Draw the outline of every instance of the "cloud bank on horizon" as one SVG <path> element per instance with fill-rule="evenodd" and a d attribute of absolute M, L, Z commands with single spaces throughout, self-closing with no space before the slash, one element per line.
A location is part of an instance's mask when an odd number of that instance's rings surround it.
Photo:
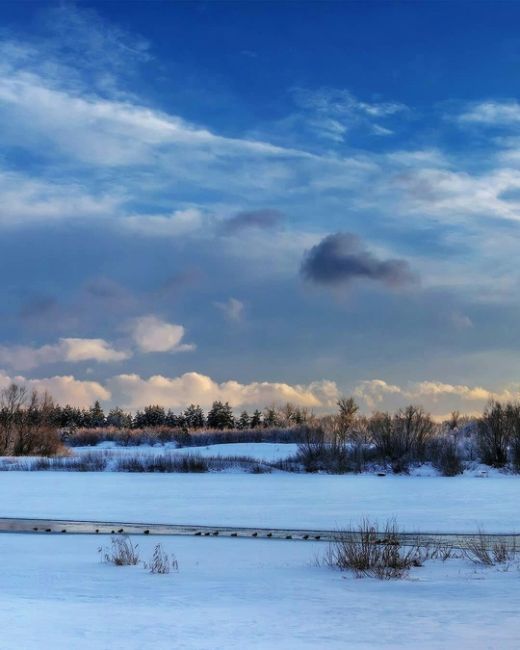
<path fill-rule="evenodd" d="M 196 3 L 163 5 L 112 3 L 3 3 L 0 7 L 0 158 L 1 384 L 16 378 L 51 391 L 58 400 L 85 405 L 97 399 L 135 409 L 150 401 L 174 408 L 223 398 L 239 409 L 289 401 L 317 410 L 331 409 L 340 394 L 354 394 L 365 409 L 395 408 L 413 400 L 440 416 L 454 408 L 474 412 L 495 396 L 516 400 L 520 351 L 518 336 L 520 270 L 515 263 L 520 236 L 520 104 L 515 95 L 520 51 L 512 45 L 520 7 L 513 5 L 403 5 L 278 3 L 274 10 L 263 4 Z M 411 34 L 422 34 L 420 61 Z M 450 23 L 456 33 L 448 42 L 444 26 Z"/>

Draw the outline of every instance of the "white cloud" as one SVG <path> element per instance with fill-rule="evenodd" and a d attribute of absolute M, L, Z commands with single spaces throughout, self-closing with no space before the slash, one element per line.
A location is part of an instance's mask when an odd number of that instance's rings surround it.
<path fill-rule="evenodd" d="M 379 379 L 361 381 L 356 387 L 353 392 L 354 397 L 363 400 L 367 406 L 371 409 L 379 408 L 386 395 L 400 395 L 402 392 L 399 386 L 393 385 Z"/>
<path fill-rule="evenodd" d="M 108 383 L 116 401 L 120 401 L 125 408 L 136 409 L 150 403 L 159 404 L 169 408 L 183 407 L 191 403 L 198 403 L 207 408 L 216 400 L 227 401 L 234 407 L 262 407 L 269 404 L 290 402 L 300 406 L 311 408 L 333 407 L 339 395 L 336 383 L 328 381 L 315 382 L 306 386 L 272 382 L 255 382 L 248 384 L 243 384 L 234 380 L 218 383 L 208 376 L 195 372 L 190 372 L 174 378 L 155 375 L 145 379 L 136 374 L 124 374 L 113 377 Z"/>
<path fill-rule="evenodd" d="M 0 193 L 2 197 L 2 202 L 0 206 L 0 225 L 19 226 L 29 222 L 52 221 L 63 219 L 99 218 L 114 214 L 121 201 L 120 197 L 114 195 L 101 194 L 97 196 L 84 187 L 75 182 L 63 183 L 32 179 L 22 174 L 0 169 Z"/>
<path fill-rule="evenodd" d="M 499 390 L 493 390 L 478 386 L 470 386 L 462 384 L 452 384 L 434 381 L 410 382 L 404 386 L 390 384 L 380 379 L 359 381 L 352 394 L 364 403 L 369 410 L 392 410 L 410 403 L 419 403 L 438 416 L 456 409 L 472 413 L 479 412 L 489 400 L 510 401 L 516 401 L 520 399 L 520 387 L 516 385 L 509 386 Z"/>
<path fill-rule="evenodd" d="M 56 402 L 62 405 L 69 404 L 76 407 L 85 408 L 91 406 L 96 400 L 105 401 L 111 399 L 111 394 L 109 390 L 96 381 L 85 381 L 79 380 L 72 376 L 55 376 L 38 379 L 29 379 L 23 376 L 11 376 L 4 372 L 0 371 L 0 388 L 6 388 L 13 382 L 19 385 L 24 385 L 30 390 L 36 390 L 40 392 L 48 392 Z"/>
<path fill-rule="evenodd" d="M 101 338 L 83 338 L 65 337 L 59 339 L 58 343 L 45 345 L 38 347 L 22 345 L 0 346 L 0 363 L 8 366 L 16 370 L 28 370 L 43 365 L 61 362 L 70 363 L 77 363 L 87 361 L 95 361 L 99 363 L 119 362 L 131 358 L 135 352 L 129 349 L 117 349 L 109 342 Z M 127 326 L 130 330 L 132 339 L 138 350 L 145 353 L 154 352 L 178 352 L 192 350 L 196 347 L 192 344 L 185 344 L 181 342 L 186 331 L 183 326 L 169 323 L 151 315 L 130 320 Z"/>
<path fill-rule="evenodd" d="M 188 208 L 186 209 L 174 211 L 171 215 L 131 215 L 123 218 L 121 222 L 128 229 L 147 236 L 177 236 L 198 232 L 205 224 L 204 216 L 200 210 L 196 208 Z"/>
<path fill-rule="evenodd" d="M 236 322 L 240 322 L 243 317 L 244 307 L 244 303 L 236 298 L 230 297 L 227 301 L 223 302 L 216 302 L 214 303 L 217 308 L 222 311 L 222 312 L 228 320 Z"/>
<path fill-rule="evenodd" d="M 64 351 L 64 360 L 70 362 L 75 362 L 89 360 L 94 360 L 100 362 L 108 362 L 121 361 L 127 359 L 131 356 L 131 352 L 114 350 L 108 342 L 103 339 L 97 338 L 92 339 L 74 338 L 64 338 L 60 340 L 60 346 Z"/>
<path fill-rule="evenodd" d="M 16 370 L 27 370 L 50 363 L 63 362 L 79 362 L 88 360 L 100 362 L 112 362 L 125 360 L 131 356 L 131 352 L 115 350 L 105 339 L 96 338 L 92 339 L 80 338 L 61 338 L 57 344 L 35 347 L 18 345 L 12 346 L 0 346 L 0 363 L 7 365 Z"/>
<path fill-rule="evenodd" d="M 372 102 L 362 101 L 357 98 L 349 91 L 344 89 L 324 88 L 313 90 L 302 88 L 295 88 L 292 92 L 295 102 L 304 113 L 299 116 L 293 116 L 291 121 L 296 124 L 300 121 L 322 138 L 337 143 L 343 142 L 349 130 L 355 127 L 364 127 L 368 133 L 381 136 L 393 134 L 392 130 L 374 122 L 409 110 L 404 104 L 397 102 Z"/>
<path fill-rule="evenodd" d="M 512 125 L 520 124 L 520 103 L 514 100 L 504 102 L 491 100 L 490 101 L 480 102 L 473 104 L 460 114 L 458 118 L 461 123 L 476 123 L 499 126 Z"/>
<path fill-rule="evenodd" d="M 520 188 L 520 171 L 513 169 L 496 169 L 486 173 L 473 174 L 463 171 L 454 171 L 447 169 L 419 168 L 391 176 L 391 185 L 383 186 L 385 192 L 389 191 L 396 196 L 401 211 L 416 214 L 428 215 L 452 224 L 480 215 L 516 221 L 520 220 L 520 200 L 507 200 L 502 197 L 508 192 L 517 192 Z"/>
<path fill-rule="evenodd" d="M 157 163 L 165 152 L 178 154 L 178 147 L 201 149 L 206 160 L 222 155 L 252 154 L 274 156 L 288 153 L 284 149 L 261 141 L 223 137 L 213 133 L 208 129 L 191 124 L 178 116 L 165 113 L 130 100 L 110 99 L 84 94 L 62 78 L 68 86 L 60 87 L 60 81 L 30 70 L 16 70 L 5 61 L 0 67 L 0 113 L 10 124 L 10 132 L 3 130 L 3 138 L 22 139 L 18 144 L 49 142 L 61 152 L 87 163 L 105 166 L 127 166 L 137 164 Z M 292 151 L 293 155 L 306 155 L 302 152 Z"/>
<path fill-rule="evenodd" d="M 135 319 L 132 324 L 132 336 L 134 341 L 140 350 L 145 353 L 156 352 L 179 352 L 193 350 L 195 345 L 181 343 L 185 333 L 185 329 L 183 326 L 169 323 L 153 315 L 149 315 Z"/>

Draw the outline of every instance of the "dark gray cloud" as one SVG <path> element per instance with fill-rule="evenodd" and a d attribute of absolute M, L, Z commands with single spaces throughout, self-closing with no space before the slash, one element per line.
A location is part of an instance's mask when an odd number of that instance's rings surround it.
<path fill-rule="evenodd" d="M 264 229 L 275 228 L 281 224 L 285 217 L 281 211 L 274 209 L 258 209 L 260 210 L 243 211 L 228 219 L 224 223 L 222 227 L 223 232 L 227 234 L 232 234 L 248 228 L 259 228 Z"/>
<path fill-rule="evenodd" d="M 351 283 L 357 279 L 363 278 L 381 282 L 387 286 L 399 287 L 410 283 L 414 280 L 414 276 L 407 261 L 399 259 L 381 260 L 364 248 L 359 238 L 353 234 L 340 232 L 327 236 L 318 244 L 313 247 L 306 253 L 301 266 L 301 273 L 305 279 L 319 284 L 335 286 Z"/>

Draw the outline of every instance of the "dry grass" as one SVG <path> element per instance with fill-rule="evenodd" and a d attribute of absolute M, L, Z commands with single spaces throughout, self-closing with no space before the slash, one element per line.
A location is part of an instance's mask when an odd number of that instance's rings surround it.
<path fill-rule="evenodd" d="M 153 574 L 167 574 L 173 571 L 178 571 L 178 563 L 174 555 L 170 558 L 169 553 L 166 553 L 160 544 L 157 544 L 154 549 L 152 560 L 148 563 L 144 563 L 144 568 Z"/>
<path fill-rule="evenodd" d="M 350 571 L 359 577 L 367 576 L 382 579 L 395 579 L 404 577 L 412 567 L 417 567 L 421 566 L 426 556 L 416 544 L 405 547 L 400 543 L 398 530 L 394 521 L 387 522 L 382 533 L 378 534 L 376 526 L 368 520 L 363 520 L 355 535 L 339 532 L 335 540 L 330 544 L 325 557 L 325 563 L 329 566 L 345 571 Z"/>
<path fill-rule="evenodd" d="M 102 561 L 117 566 L 134 566 L 138 564 L 140 560 L 138 549 L 138 545 L 134 545 L 128 535 L 124 534 L 120 534 L 111 538 L 111 547 L 101 547 L 97 550 L 101 555 Z"/>
<path fill-rule="evenodd" d="M 488 537 L 480 530 L 477 535 L 466 540 L 463 549 L 464 556 L 472 562 L 476 564 L 487 566 L 494 566 L 498 564 L 506 564 L 515 560 L 518 553 L 516 542 L 509 544 L 502 540 L 497 541 L 490 543 Z"/>

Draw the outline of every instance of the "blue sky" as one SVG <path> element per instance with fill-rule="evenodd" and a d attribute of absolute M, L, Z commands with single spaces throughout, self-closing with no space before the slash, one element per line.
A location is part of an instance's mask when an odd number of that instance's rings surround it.
<path fill-rule="evenodd" d="M 318 411 L 332 409 L 339 394 L 354 394 L 364 410 L 394 408 L 410 402 L 421 403 L 439 417 L 454 409 L 478 412 L 489 398 L 517 399 L 520 395 L 518 323 L 520 184 L 520 104 L 517 98 L 520 5 L 508 2 L 204 3 L 136 2 L 0 3 L 0 293 L 0 383 L 16 378 L 50 390 L 58 400 L 85 405 L 96 399 L 134 409 L 152 401 L 178 409 L 193 400 L 207 406 L 215 399 L 228 400 L 238 409 L 291 401 Z"/>

